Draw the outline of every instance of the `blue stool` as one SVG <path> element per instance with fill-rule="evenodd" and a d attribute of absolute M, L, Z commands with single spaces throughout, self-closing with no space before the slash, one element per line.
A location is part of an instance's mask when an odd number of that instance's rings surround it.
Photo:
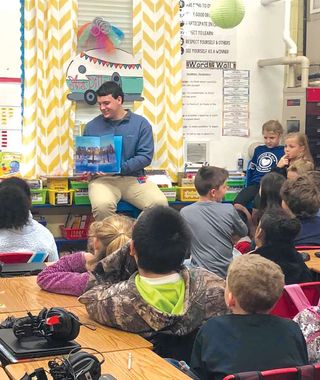
<path fill-rule="evenodd" d="M 137 218 L 141 212 L 142 211 L 126 201 L 120 200 L 117 206 L 117 213 L 129 213 L 133 218 Z"/>

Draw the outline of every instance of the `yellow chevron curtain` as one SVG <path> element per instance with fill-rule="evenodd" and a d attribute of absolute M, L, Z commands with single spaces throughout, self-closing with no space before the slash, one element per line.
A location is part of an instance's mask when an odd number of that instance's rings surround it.
<path fill-rule="evenodd" d="M 182 113 L 182 88 L 181 67 L 180 34 L 179 0 L 133 0 L 133 51 L 135 55 L 141 55 L 142 61 L 144 84 L 143 96 L 146 100 L 136 104 L 136 111 L 144 116 L 149 120 L 153 127 L 155 142 L 155 152 L 152 167 L 168 169 L 172 177 L 175 178 L 176 172 L 182 168 L 183 162 Z"/>
<path fill-rule="evenodd" d="M 25 0 L 24 14 L 25 18 L 24 39 L 25 58 L 24 65 L 25 69 L 23 131 L 23 174 L 27 177 L 35 177 L 39 175 L 70 174 L 72 169 L 74 113 L 74 106 L 66 97 L 68 91 L 65 81 L 65 77 L 68 61 L 76 53 L 77 11 L 77 0 Z"/>

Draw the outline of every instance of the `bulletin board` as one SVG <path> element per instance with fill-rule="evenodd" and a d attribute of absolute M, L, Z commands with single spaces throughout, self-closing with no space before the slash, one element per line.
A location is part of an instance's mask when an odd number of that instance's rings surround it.
<path fill-rule="evenodd" d="M 2 53 L 0 63 L 0 176 L 15 173 L 20 170 L 20 166 L 22 147 L 22 110 L 21 106 L 22 102 L 21 75 L 22 77 L 21 64 L 21 47 L 23 43 L 21 36 L 22 25 L 21 24 L 21 5 L 20 0 L 12 0 L 9 2 L 0 2 L 0 34 L 7 37 L 1 40 L 1 45 Z"/>

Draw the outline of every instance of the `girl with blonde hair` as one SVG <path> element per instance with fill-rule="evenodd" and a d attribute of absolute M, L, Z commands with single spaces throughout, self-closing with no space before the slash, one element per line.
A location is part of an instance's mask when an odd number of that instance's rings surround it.
<path fill-rule="evenodd" d="M 301 167 L 306 171 L 310 171 L 314 169 L 314 163 L 310 151 L 307 136 L 300 132 L 294 132 L 288 134 L 285 139 L 285 146 L 284 148 L 285 154 L 278 162 L 276 171 L 286 176 L 287 178 L 287 171 L 291 171 L 291 166 L 293 166 L 292 170 L 297 167 Z"/>
<path fill-rule="evenodd" d="M 131 240 L 132 229 L 134 220 L 126 216 L 120 215 L 113 215 L 102 220 L 92 223 L 89 229 L 89 249 L 94 253 L 88 252 L 79 252 L 64 256 L 54 264 L 48 266 L 38 275 L 37 280 L 38 285 L 43 289 L 50 292 L 78 296 L 84 292 L 89 279 L 89 271 L 92 271 L 100 260 L 118 250 Z"/>

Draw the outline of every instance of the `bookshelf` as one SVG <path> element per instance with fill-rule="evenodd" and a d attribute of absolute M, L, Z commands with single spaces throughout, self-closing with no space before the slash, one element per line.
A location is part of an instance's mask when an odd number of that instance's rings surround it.
<path fill-rule="evenodd" d="M 67 216 L 70 213 L 83 215 L 91 213 L 91 205 L 53 205 L 46 203 L 47 204 L 33 205 L 31 211 L 33 215 L 39 215 L 44 216 L 47 222 L 47 226 L 53 234 L 59 251 L 68 250 L 73 251 L 86 250 L 87 243 L 87 239 L 82 239 L 72 240 L 61 237 L 61 232 L 59 226 L 64 224 Z M 117 209 L 117 213 L 123 213 L 136 219 L 141 212 L 142 211 L 125 201 L 119 201 Z M 169 206 L 179 210 L 185 206 L 186 206 L 195 202 L 177 201 L 169 202 Z"/>

